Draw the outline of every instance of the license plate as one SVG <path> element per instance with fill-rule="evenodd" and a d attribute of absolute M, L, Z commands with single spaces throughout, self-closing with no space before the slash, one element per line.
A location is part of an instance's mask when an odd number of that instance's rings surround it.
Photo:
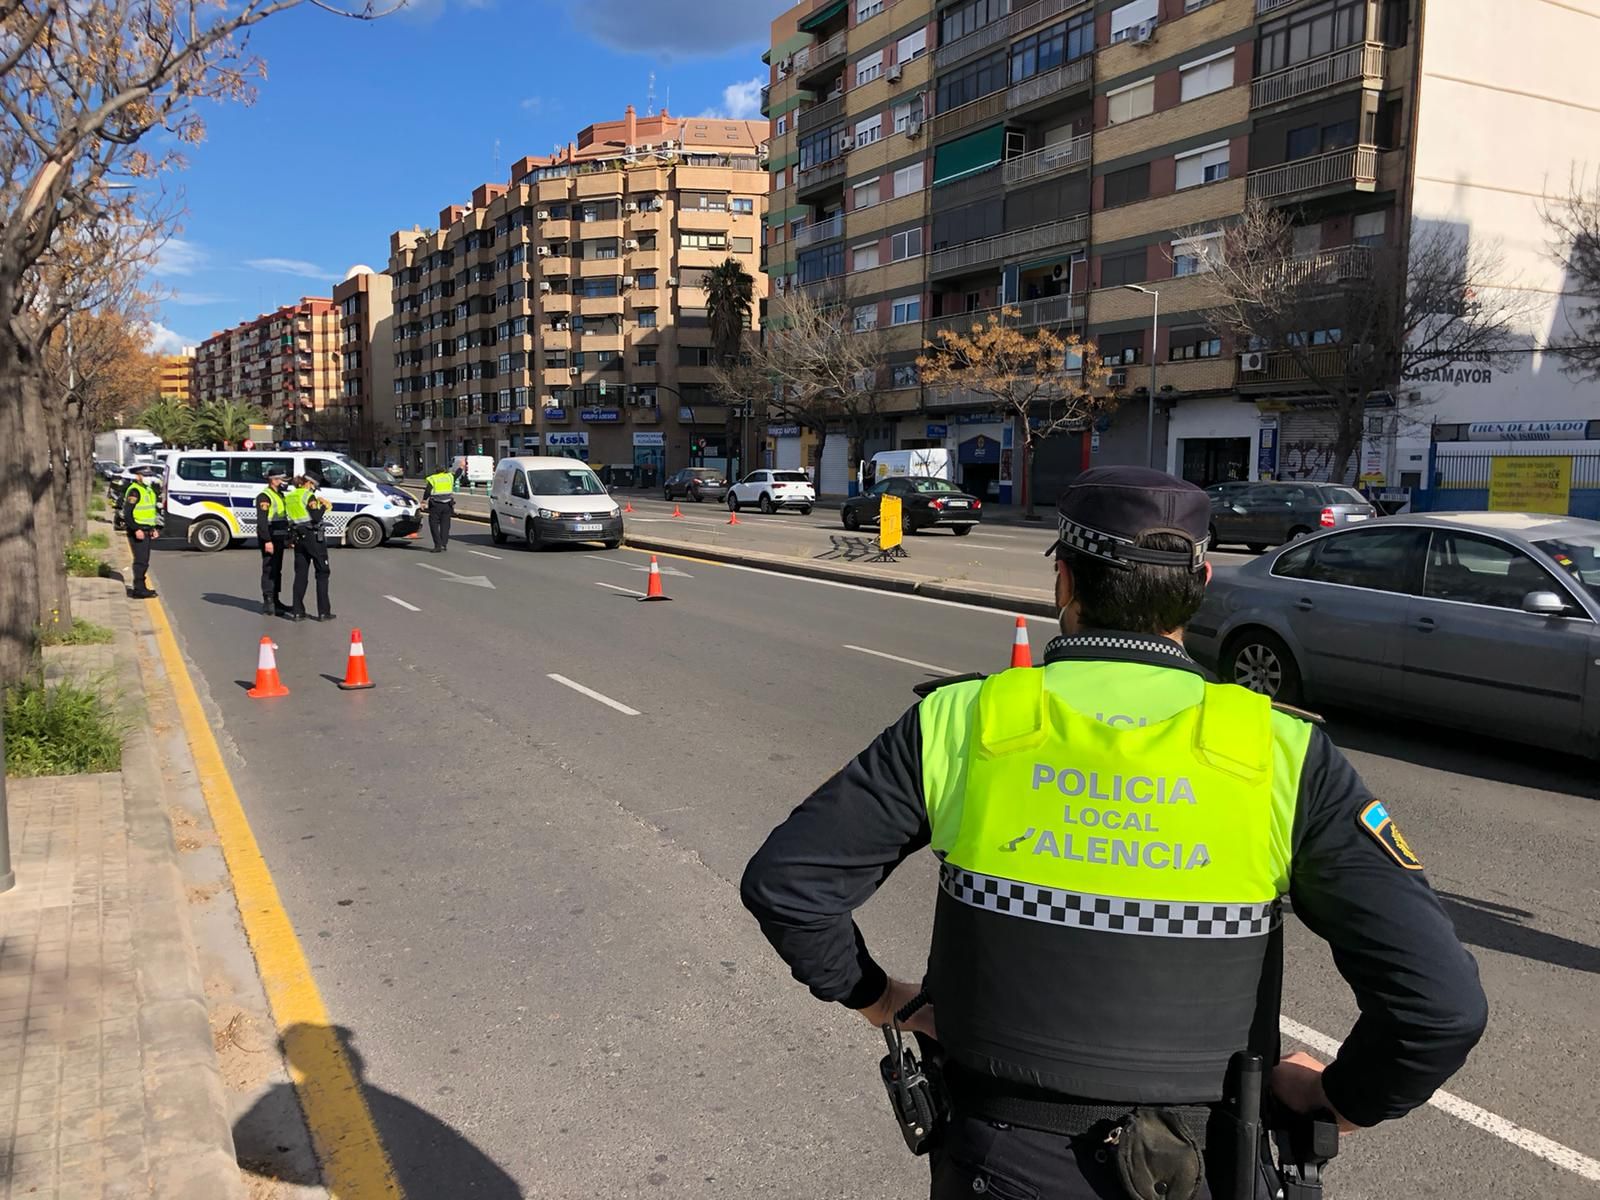
<path fill-rule="evenodd" d="M 576 523 L 572 526 L 575 532 L 599 532 L 602 528 L 601 523 Z"/>
<path fill-rule="evenodd" d="M 1346 520 L 1350 523 L 1361 522 L 1367 520 L 1368 516 L 1365 514 L 1348 514 Z"/>
<path fill-rule="evenodd" d="M 968 508 L 968 503 L 964 501 L 949 501 L 946 506 L 953 509 L 958 508 Z"/>

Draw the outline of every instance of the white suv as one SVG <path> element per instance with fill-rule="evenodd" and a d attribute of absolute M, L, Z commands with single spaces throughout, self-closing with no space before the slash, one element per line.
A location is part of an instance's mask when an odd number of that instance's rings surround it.
<path fill-rule="evenodd" d="M 798 470 L 768 470 L 751 471 L 744 479 L 730 487 L 727 494 L 727 504 L 730 511 L 738 512 L 742 505 L 751 504 L 758 506 L 763 513 L 771 513 L 781 508 L 796 508 L 804 515 L 809 514 L 816 502 L 815 490 L 805 473 Z"/>

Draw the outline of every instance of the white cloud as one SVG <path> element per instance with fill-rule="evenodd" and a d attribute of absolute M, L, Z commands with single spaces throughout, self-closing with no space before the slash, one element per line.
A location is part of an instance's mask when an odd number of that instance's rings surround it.
<path fill-rule="evenodd" d="M 165 297 L 165 303 L 187 306 L 198 306 L 229 303 L 231 298 L 219 293 L 195 291 L 175 291 L 170 295 Z"/>
<path fill-rule="evenodd" d="M 730 84 L 724 89 L 721 105 L 701 115 L 708 117 L 720 117 L 741 120 L 754 120 L 760 117 L 761 90 L 765 81 L 760 77 L 754 77 L 748 80 Z"/>
<path fill-rule="evenodd" d="M 160 354 L 175 354 L 188 347 L 197 345 L 200 339 L 186 337 L 157 322 L 152 322 L 145 327 L 150 352 Z"/>
<path fill-rule="evenodd" d="M 336 273 L 325 269 L 309 261 L 277 257 L 246 260 L 244 265 L 253 269 L 266 272 L 296 276 L 316 280 L 333 280 L 338 277 Z"/>
<path fill-rule="evenodd" d="M 198 245 L 173 236 L 161 246 L 156 259 L 155 272 L 161 276 L 187 276 L 195 273 L 206 265 L 208 260 L 207 253 Z"/>
<path fill-rule="evenodd" d="M 665 53 L 686 58 L 716 57 L 747 47 L 767 45 L 773 19 L 791 5 L 790 0 L 659 0 L 651 4 L 641 4 L 636 0 L 585 0 L 566 7 L 574 26 L 581 33 L 616 50 L 658 57 Z"/>
<path fill-rule="evenodd" d="M 542 112 L 545 106 L 545 101 L 543 97 L 539 96 L 531 96 L 523 99 L 520 103 L 520 108 L 525 111 L 536 115 Z"/>

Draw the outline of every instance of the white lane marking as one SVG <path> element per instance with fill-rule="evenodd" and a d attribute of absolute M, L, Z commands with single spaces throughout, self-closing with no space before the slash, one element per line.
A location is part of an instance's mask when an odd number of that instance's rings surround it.
<path fill-rule="evenodd" d="M 637 564 L 610 556 L 597 554 L 585 556 L 593 561 L 608 563 L 630 571 L 648 573 L 650 565 L 646 562 Z M 693 576 L 677 568 L 670 563 L 657 563 L 660 575 L 682 578 L 693 578 Z M 638 551 L 636 553 L 646 554 L 650 552 Z"/>
<path fill-rule="evenodd" d="M 384 598 L 411 612 L 421 612 L 419 608 L 404 601 L 395 596 L 386 594 Z"/>
<path fill-rule="evenodd" d="M 907 658 L 885 652 L 851 644 L 845 644 L 843 648 L 860 653 L 931 671 L 943 675 L 955 675 L 960 673 L 952 669 Z"/>
<path fill-rule="evenodd" d="M 594 581 L 595 585 L 610 590 L 636 597 L 645 594 L 635 590 L 599 581 Z"/>
<path fill-rule="evenodd" d="M 1441 1089 L 1427 1103 L 1445 1113 L 1585 1179 L 1600 1182 L 1600 1162 Z M 1340 1044 L 1332 1038 L 1284 1016 L 1280 1016 L 1280 1028 L 1284 1034 L 1331 1058 L 1340 1050 Z"/>
<path fill-rule="evenodd" d="M 480 551 L 468 549 L 467 553 L 481 557 L 497 561 L 502 561 L 502 556 Z"/>
<path fill-rule="evenodd" d="M 856 591 L 888 599 L 913 601 L 992 615 L 999 613 L 1004 616 L 1009 610 L 938 598 L 882 590 L 844 582 L 801 575 L 795 575 L 763 568 L 731 563 L 716 564 L 731 570 L 760 574 L 772 578 Z M 1031 622 L 1051 626 L 1059 626 L 1058 618 L 1027 615 L 1025 619 Z M 649 553 L 635 549 L 634 553 Z"/>
<path fill-rule="evenodd" d="M 628 716 L 640 716 L 640 712 L 601 693 L 588 688 L 560 674 L 550 673 L 547 677 L 553 681 L 590 698 Z"/>

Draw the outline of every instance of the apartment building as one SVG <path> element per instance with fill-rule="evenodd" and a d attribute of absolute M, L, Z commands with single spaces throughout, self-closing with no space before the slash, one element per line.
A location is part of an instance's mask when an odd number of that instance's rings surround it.
<path fill-rule="evenodd" d="M 662 474 L 693 463 L 723 464 L 738 454 L 742 427 L 714 389 L 706 285 L 707 273 L 732 256 L 756 280 L 752 328 L 767 290 L 757 251 L 767 207 L 766 122 L 673 117 L 666 111 L 640 117 L 630 105 L 622 120 L 592 124 L 556 155 L 521 159 L 506 182 L 480 185 L 469 202 L 441 210 L 436 228 L 394 232 L 388 271 L 394 282 L 392 436 L 406 463 L 427 469 L 458 454 L 552 453 Z"/>
<path fill-rule="evenodd" d="M 392 350 L 392 279 L 364 265 L 352 266 L 332 293 L 339 319 L 338 347 L 340 359 L 340 390 L 332 410 L 347 433 L 346 445 L 359 460 L 380 465 L 397 454 L 388 421 L 381 436 L 378 431 L 378 414 L 391 412 L 395 365 Z"/>
<path fill-rule="evenodd" d="M 767 225 L 766 267 L 775 289 L 768 314 L 781 320 L 785 297 L 799 289 L 846 306 L 857 331 L 876 330 L 883 350 L 881 427 L 868 435 L 865 451 L 916 443 L 909 418 L 922 404 L 913 362 L 922 348 L 927 285 L 929 143 L 926 116 L 932 73 L 932 0 L 833 0 L 794 8 L 774 21 L 768 61 L 772 79 L 763 97 L 763 112 L 772 119 L 771 170 L 774 190 Z M 814 466 L 823 492 L 845 492 L 849 468 L 845 438 L 828 438 L 822 463 L 813 463 L 814 441 L 808 432 L 780 420 L 769 428 L 769 451 L 776 466 Z"/>
<path fill-rule="evenodd" d="M 192 380 L 196 355 L 192 348 L 185 348 L 183 352 L 175 355 L 164 355 L 160 357 L 160 369 L 159 394 L 162 399 L 174 400 L 186 404 L 190 402 L 192 394 Z"/>
<path fill-rule="evenodd" d="M 308 297 L 207 338 L 195 351 L 193 395 L 195 403 L 229 400 L 261 407 L 281 441 L 320 440 L 329 445 L 339 445 L 338 428 L 328 426 L 324 415 L 337 401 L 340 390 L 339 322 L 337 309 L 330 298 Z"/>

